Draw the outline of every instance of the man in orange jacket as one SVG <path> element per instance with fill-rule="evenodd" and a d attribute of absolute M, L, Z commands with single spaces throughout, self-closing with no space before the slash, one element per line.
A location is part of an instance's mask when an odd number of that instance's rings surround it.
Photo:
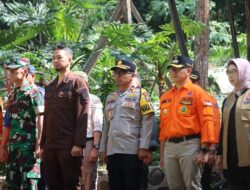
<path fill-rule="evenodd" d="M 208 93 L 209 97 L 210 96 L 213 108 L 214 114 L 214 122 L 216 133 L 216 142 L 215 144 L 211 144 L 209 148 L 209 151 L 206 156 L 206 162 L 204 166 L 201 179 L 202 189 L 205 190 L 209 190 L 211 189 L 210 182 L 211 184 L 212 171 L 212 167 L 214 163 L 215 159 L 216 147 L 219 141 L 220 129 L 220 115 L 219 106 L 217 101 L 213 96 Z M 195 84 L 200 85 L 198 84 L 200 77 L 199 72 L 193 70 L 190 76 L 191 81 Z"/>
<path fill-rule="evenodd" d="M 201 189 L 201 182 L 200 184 L 202 165 L 200 164 L 205 163 L 204 156 L 209 150 L 210 144 L 216 143 L 216 134 L 213 119 L 213 110 L 210 98 L 204 90 L 197 85 L 193 84 L 189 77 L 192 71 L 193 63 L 192 59 L 182 56 L 174 56 L 172 63 L 168 66 L 170 79 L 174 82 L 175 86 L 160 97 L 160 125 L 161 157 L 161 163 L 164 163 L 169 186 L 170 189 L 185 189 L 189 190 L 194 189 Z"/>

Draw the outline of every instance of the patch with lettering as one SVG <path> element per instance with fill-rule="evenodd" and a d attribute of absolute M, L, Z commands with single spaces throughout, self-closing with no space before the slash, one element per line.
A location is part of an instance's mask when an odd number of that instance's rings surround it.
<path fill-rule="evenodd" d="M 125 107 L 132 108 L 136 106 L 135 102 L 128 101 L 124 101 L 122 104 L 122 107 Z"/>
<path fill-rule="evenodd" d="M 192 105 L 193 99 L 190 97 L 185 97 L 181 99 L 180 104 L 185 105 Z"/>
<path fill-rule="evenodd" d="M 80 95 L 80 102 L 82 105 L 85 104 L 88 98 L 89 94 L 87 89 L 85 88 L 81 88 L 83 89 L 78 90 L 78 94 Z"/>
<path fill-rule="evenodd" d="M 142 90 L 142 96 L 144 96 L 145 100 L 148 102 L 152 101 L 151 100 L 151 99 L 148 93 L 146 92 L 148 91 Z"/>
<path fill-rule="evenodd" d="M 128 94 L 127 95 L 127 96 L 132 98 L 137 97 L 137 94 L 135 93 L 130 93 Z"/>
<path fill-rule="evenodd" d="M 145 89 L 141 89 L 141 94 L 140 103 L 141 113 L 142 115 L 146 115 L 150 113 L 154 112 L 154 111 L 149 95 Z"/>
<path fill-rule="evenodd" d="M 136 102 L 137 101 L 137 97 L 126 97 L 124 101 L 127 102 Z"/>

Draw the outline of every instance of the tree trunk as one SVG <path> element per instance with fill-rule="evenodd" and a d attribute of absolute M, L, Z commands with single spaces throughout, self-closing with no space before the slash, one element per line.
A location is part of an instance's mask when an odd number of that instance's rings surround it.
<path fill-rule="evenodd" d="M 250 20 L 250 1 L 248 0 L 245 1 L 246 5 L 245 3 L 246 7 L 245 5 L 246 9 L 245 7 L 246 11 L 246 29 L 247 33 L 246 31 L 247 35 L 247 58 L 250 62 L 250 24 L 249 26 Z"/>
<path fill-rule="evenodd" d="M 175 0 L 168 0 L 168 4 L 170 12 L 171 17 L 172 19 L 175 31 L 178 44 L 180 49 L 181 55 L 188 57 L 189 57 L 187 49 L 185 44 L 185 40 L 184 33 L 181 26 L 180 21 L 178 14 L 178 12 L 176 8 L 176 5 Z"/>
<path fill-rule="evenodd" d="M 196 37 L 195 42 L 194 50 L 195 58 L 194 63 L 195 61 L 195 70 L 197 70 L 198 71 L 200 75 L 200 79 L 199 83 L 201 87 L 205 88 L 207 84 L 208 70 L 208 59 L 209 39 L 209 8 L 210 4 L 209 0 L 196 0 L 196 14 L 195 19 L 205 24 L 205 28 L 202 34 L 201 35 Z"/>
<path fill-rule="evenodd" d="M 230 26 L 231 33 L 232 39 L 232 43 L 234 54 L 235 57 L 237 58 L 241 57 L 240 56 L 237 40 L 237 37 L 235 28 L 233 15 L 232 12 L 232 7 L 231 7 L 232 5 L 231 0 L 226 0 L 228 10 L 228 14 Z"/>

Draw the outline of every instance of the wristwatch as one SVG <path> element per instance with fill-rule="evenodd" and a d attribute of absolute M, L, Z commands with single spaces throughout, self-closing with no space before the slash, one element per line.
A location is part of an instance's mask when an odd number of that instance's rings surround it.
<path fill-rule="evenodd" d="M 98 150 L 99 149 L 99 145 L 93 144 L 92 147 Z"/>

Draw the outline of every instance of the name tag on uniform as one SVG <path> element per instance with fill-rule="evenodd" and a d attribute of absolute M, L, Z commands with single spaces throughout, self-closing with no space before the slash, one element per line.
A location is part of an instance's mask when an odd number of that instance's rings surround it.
<path fill-rule="evenodd" d="M 190 97 L 185 97 L 181 99 L 180 104 L 185 105 L 192 105 L 193 99 Z"/>

